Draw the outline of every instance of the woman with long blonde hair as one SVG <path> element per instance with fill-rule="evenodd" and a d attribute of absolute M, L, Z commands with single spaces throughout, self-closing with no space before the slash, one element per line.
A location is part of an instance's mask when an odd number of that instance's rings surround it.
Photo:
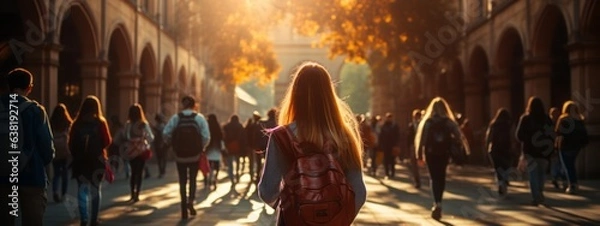
<path fill-rule="evenodd" d="M 579 108 L 574 101 L 568 101 L 563 104 L 562 113 L 558 120 L 556 127 L 556 135 L 557 133 L 556 145 L 562 165 L 566 172 L 566 177 L 568 182 L 568 186 L 566 190 L 567 193 L 575 193 L 578 188 L 578 184 L 575 163 L 578 153 L 589 143 L 588 134 L 584 122 L 584 117 L 580 112 Z"/>
<path fill-rule="evenodd" d="M 467 140 L 461 131 L 452 111 L 446 101 L 440 97 L 436 97 L 430 103 L 418 127 L 415 137 L 415 153 L 418 159 L 422 161 L 424 157 L 428 168 L 430 176 L 430 184 L 434 201 L 431 217 L 439 221 L 442 209 L 441 205 L 443 193 L 445 189 L 446 175 L 447 166 L 450 158 L 450 147 L 456 143 L 460 143 L 468 155 L 470 152 Z"/>
<path fill-rule="evenodd" d="M 292 137 L 300 143 L 314 145 L 314 149 L 322 152 L 326 143 L 335 147 L 337 160 L 344 172 L 346 180 L 354 193 L 354 215 L 348 220 L 352 221 L 366 200 L 366 190 L 362 175 L 362 145 L 357 122 L 351 110 L 336 94 L 329 74 L 323 66 L 313 62 L 306 62 L 300 66 L 281 104 L 278 122 L 279 126 L 271 132 L 276 133 L 278 129 L 287 129 Z M 264 202 L 281 210 L 281 194 L 287 189 L 285 177 L 291 169 L 290 155 L 293 150 L 285 150 L 286 145 L 278 143 L 272 135 L 266 152 L 266 159 L 262 177 L 258 187 L 259 195 Z M 283 183 L 283 188 L 279 187 Z"/>

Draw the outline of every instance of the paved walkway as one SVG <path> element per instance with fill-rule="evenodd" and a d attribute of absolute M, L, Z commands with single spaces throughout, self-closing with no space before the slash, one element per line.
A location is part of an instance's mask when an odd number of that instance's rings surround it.
<path fill-rule="evenodd" d="M 479 167 L 450 168 L 447 188 L 444 197 L 442 221 L 436 221 L 430 218 L 431 197 L 427 180 L 420 190 L 413 188 L 408 178 L 406 167 L 398 165 L 398 179 L 389 180 L 377 177 L 366 176 L 368 200 L 355 221 L 355 225 L 600 225 L 600 181 L 581 181 L 581 191 L 576 195 L 571 195 L 555 190 L 548 182 L 546 190 L 547 207 L 536 207 L 528 205 L 530 198 L 526 184 L 521 180 L 511 182 L 508 198 L 499 199 L 494 191 L 494 183 L 490 169 Z M 141 201 L 134 204 L 125 203 L 129 196 L 129 184 L 123 175 L 118 175 L 115 183 L 103 185 L 101 215 L 102 225 L 158 225 L 162 226 L 175 225 L 274 225 L 274 210 L 264 205 L 257 196 L 255 186 L 249 182 L 248 174 L 243 176 L 233 191 L 229 182 L 225 179 L 226 173 L 222 171 L 220 175 L 220 183 L 215 191 L 204 190 L 200 181 L 196 207 L 198 214 L 186 221 L 180 221 L 179 190 L 174 163 L 169 162 L 167 176 L 161 179 L 154 177 L 144 180 L 140 197 Z M 78 225 L 78 211 L 75 197 L 76 191 L 76 184 L 72 180 L 66 201 L 62 203 L 53 203 L 49 194 L 49 203 L 45 219 L 45 225 Z M 427 179 L 426 170 L 422 168 L 422 178 Z M 156 172 L 156 165 L 150 165 L 152 172 Z"/>

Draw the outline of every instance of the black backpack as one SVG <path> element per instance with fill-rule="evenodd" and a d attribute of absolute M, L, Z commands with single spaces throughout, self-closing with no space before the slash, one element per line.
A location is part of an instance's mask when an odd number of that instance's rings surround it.
<path fill-rule="evenodd" d="M 24 142 L 27 142 L 27 137 L 23 136 L 24 133 L 23 128 L 23 120 L 21 116 L 28 108 L 37 104 L 35 101 L 24 101 L 17 105 L 18 108 L 7 106 L 3 103 L 0 103 L 0 120 L 1 124 L 0 131 L 0 149 L 0 158 L 3 161 L 10 161 L 18 156 L 18 168 L 20 172 L 26 167 L 31 157 L 27 155 L 23 148 Z M 5 162 L 3 162 L 1 169 L 2 176 L 7 176 L 11 174 L 12 169 L 12 165 Z M 15 124 L 11 124 L 8 122 L 19 122 Z M 16 151 L 11 150 L 20 150 L 20 152 Z M 16 136 L 8 136 L 10 135 L 18 135 Z"/>
<path fill-rule="evenodd" d="M 447 125 L 448 123 L 448 119 L 434 119 L 430 120 L 430 124 L 428 130 L 427 129 L 426 149 L 429 154 L 433 154 L 438 155 L 448 153 L 454 141 L 452 137 L 451 132 Z"/>
<path fill-rule="evenodd" d="M 511 135 L 510 133 L 511 127 L 510 123 L 504 122 L 499 122 L 492 125 L 491 124 L 492 129 L 490 134 L 491 138 L 490 137 L 492 147 L 492 151 L 508 152 L 511 148 Z"/>
<path fill-rule="evenodd" d="M 172 137 L 171 142 L 174 151 L 177 157 L 185 158 L 197 156 L 201 152 L 203 148 L 202 139 L 199 126 L 195 119 L 198 113 L 192 113 L 191 115 L 187 116 L 182 113 L 178 114 L 179 119 L 178 123 L 174 131 Z"/>
<path fill-rule="evenodd" d="M 80 121 L 73 132 L 71 132 L 71 136 L 69 142 L 70 150 L 74 160 L 75 161 L 83 159 L 91 160 L 98 159 L 98 155 L 99 156 L 103 155 L 103 148 L 104 150 L 103 139 L 101 133 L 101 127 L 100 120 L 96 119 L 92 121 Z"/>

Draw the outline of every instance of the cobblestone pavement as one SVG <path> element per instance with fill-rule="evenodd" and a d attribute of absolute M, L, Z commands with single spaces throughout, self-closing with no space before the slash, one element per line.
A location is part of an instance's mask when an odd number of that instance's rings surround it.
<path fill-rule="evenodd" d="M 600 225 L 600 181 L 581 181 L 580 190 L 575 196 L 554 189 L 548 182 L 545 191 L 547 206 L 536 207 L 529 205 L 530 199 L 527 185 L 521 178 L 511 182 L 508 196 L 504 198 L 497 197 L 491 169 L 482 167 L 450 167 L 443 206 L 443 217 L 441 221 L 436 221 L 430 218 L 430 210 L 432 202 L 425 169 L 420 169 L 424 183 L 421 189 L 417 189 L 412 186 L 405 166 L 398 164 L 397 179 L 388 179 L 380 177 L 365 176 L 369 198 L 355 221 L 355 225 Z M 126 202 L 129 198 L 129 183 L 121 173 L 113 184 L 104 184 L 102 190 L 102 202 L 100 218 L 103 225 L 155 225 L 159 226 L 178 225 L 274 225 L 274 210 L 264 205 L 257 196 L 255 185 L 250 182 L 247 174 L 242 177 L 240 182 L 232 188 L 223 170 L 220 174 L 220 183 L 215 191 L 204 189 L 199 175 L 196 208 L 199 214 L 185 221 L 180 220 L 179 190 L 174 162 L 169 162 L 167 174 L 164 178 L 151 177 L 144 180 L 139 202 L 132 204 Z M 48 208 L 44 219 L 45 225 L 79 225 L 75 182 L 71 181 L 68 195 L 63 203 L 53 203 L 50 190 Z M 156 165 L 151 165 L 152 172 L 156 172 Z"/>

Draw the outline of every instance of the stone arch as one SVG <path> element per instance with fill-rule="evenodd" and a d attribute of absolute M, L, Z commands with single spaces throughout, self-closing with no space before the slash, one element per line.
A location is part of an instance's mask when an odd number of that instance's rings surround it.
<path fill-rule="evenodd" d="M 179 102 L 175 86 L 174 87 L 175 82 L 175 78 L 174 74 L 173 63 L 170 56 L 166 56 L 163 62 L 162 71 L 162 87 L 161 108 L 162 112 L 168 115 L 174 114 L 177 110 L 178 102 Z"/>
<path fill-rule="evenodd" d="M 77 33 L 78 37 L 81 41 L 81 46 L 85 48 L 81 49 L 83 59 L 90 59 L 98 57 L 99 47 L 97 25 L 94 19 L 92 12 L 85 1 L 71 1 L 62 5 L 59 15 L 59 22 L 61 25 L 58 29 L 59 41 L 63 35 L 71 35 L 71 32 L 63 30 L 64 26 L 67 21 L 72 22 L 78 31 Z"/>
<path fill-rule="evenodd" d="M 534 85 L 539 86 L 544 83 L 551 88 L 543 90 L 531 87 L 529 94 L 539 96 L 543 100 L 545 105 L 549 107 L 558 107 L 571 96 L 571 80 L 569 60 L 569 53 L 567 47 L 569 34 L 568 25 L 560 8 L 554 5 L 548 5 L 543 9 L 535 26 L 532 42 L 532 54 L 537 61 L 545 61 L 546 64 L 545 71 L 537 72 L 544 76 L 538 80 L 539 84 Z"/>
<path fill-rule="evenodd" d="M 151 45 L 148 43 L 144 48 L 141 55 L 139 65 L 139 71 L 141 75 L 139 82 L 138 97 L 138 101 L 144 108 L 149 102 L 147 99 L 148 96 L 145 88 L 147 83 L 148 84 L 154 81 L 157 77 L 157 72 L 156 59 L 154 51 Z"/>
<path fill-rule="evenodd" d="M 595 0 L 587 0 L 584 7 L 584 11 L 582 14 L 582 20 L 581 31 L 583 35 L 586 40 L 600 40 L 600 29 L 596 29 L 600 26 L 600 2 Z"/>
<path fill-rule="evenodd" d="M 490 108 L 490 90 L 488 86 L 489 74 L 489 65 L 488 56 L 484 49 L 480 46 L 476 46 L 470 54 L 468 66 L 468 75 L 465 81 L 465 93 L 466 97 L 465 106 L 465 116 L 469 121 L 471 127 L 475 135 L 470 140 L 470 144 L 479 144 L 483 141 L 486 127 L 491 117 Z M 472 160 L 479 163 L 483 162 L 487 162 L 487 153 L 478 145 L 472 145 L 471 147 L 473 151 Z"/>
<path fill-rule="evenodd" d="M 498 43 L 496 47 L 495 66 L 496 66 L 495 77 L 490 86 L 497 86 L 493 88 L 501 94 L 494 99 L 494 103 L 500 103 L 491 109 L 492 115 L 498 108 L 502 107 L 507 108 L 514 118 L 523 113 L 524 109 L 525 94 L 524 87 L 524 73 L 523 62 L 525 53 L 521 35 L 515 27 L 509 27 L 502 32 Z"/>
<path fill-rule="evenodd" d="M 109 64 L 107 70 L 107 89 L 110 89 L 110 92 L 106 92 L 106 114 L 109 116 L 119 116 L 123 121 L 127 111 L 127 106 L 131 105 L 133 101 L 131 97 L 135 96 L 135 76 L 132 72 L 133 64 L 133 53 L 129 36 L 123 24 L 118 24 L 110 33 L 108 44 L 108 58 Z"/>
<path fill-rule="evenodd" d="M 96 25 L 90 12 L 87 8 L 84 2 L 74 1 L 70 3 L 63 5 L 58 36 L 60 45 L 62 45 L 62 50 L 59 55 L 58 79 L 57 96 L 57 101 L 65 104 L 71 113 L 75 113 L 78 109 L 84 94 L 94 94 L 98 96 L 101 101 L 104 99 L 103 90 L 99 90 L 95 87 L 101 87 L 96 84 L 105 82 L 96 78 L 104 76 L 97 70 L 99 66 L 98 55 L 98 39 L 96 29 Z"/>

